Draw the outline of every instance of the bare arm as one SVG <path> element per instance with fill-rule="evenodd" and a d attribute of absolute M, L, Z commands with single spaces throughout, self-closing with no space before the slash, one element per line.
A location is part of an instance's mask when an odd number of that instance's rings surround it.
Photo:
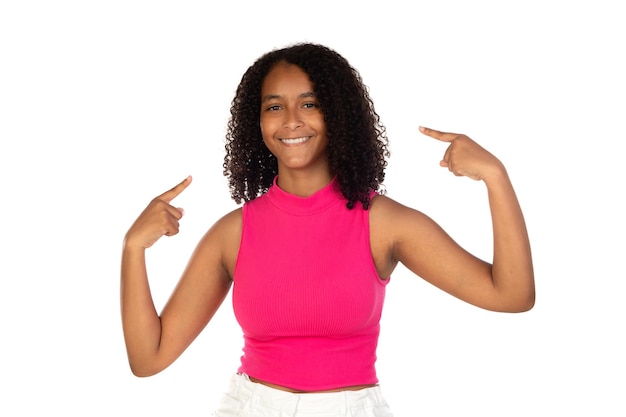
<path fill-rule="evenodd" d="M 494 290 L 502 295 L 502 303 L 496 304 L 495 308 L 510 311 L 522 311 L 530 309 L 534 305 L 535 299 L 534 273 L 530 245 L 523 214 L 507 172 L 503 168 L 497 174 L 484 180 L 487 185 L 489 202 L 492 220 L 494 238 L 493 242 L 494 250 L 491 273 Z"/>
<path fill-rule="evenodd" d="M 420 212 L 401 205 L 387 198 L 378 200 L 378 213 L 374 217 L 379 223 L 371 231 L 382 230 L 391 231 L 389 240 L 378 247 L 389 247 L 388 264 L 392 266 L 399 261 L 414 272 L 443 290 L 467 302 L 489 310 L 513 312 L 525 311 L 533 307 L 535 294 L 534 279 L 530 245 L 522 212 L 512 185 L 501 162 L 465 135 L 460 135 L 421 128 L 422 133 L 442 141 L 449 142 L 449 146 L 440 165 L 447 168 L 454 174 L 484 181 L 487 187 L 493 227 L 494 252 L 492 264 L 477 258 L 458 245 L 444 230 L 431 219 Z"/>
<path fill-rule="evenodd" d="M 160 315 L 155 310 L 146 270 L 145 251 L 163 235 L 170 236 L 178 234 L 178 222 L 182 216 L 182 211 L 170 205 L 171 200 L 183 191 L 191 183 L 189 178 L 172 189 L 153 200 L 127 232 L 124 243 L 121 270 L 121 308 L 122 322 L 130 368 L 136 376 L 148 376 L 159 372 L 168 366 L 184 351 L 211 319 L 228 293 L 231 282 L 229 269 L 238 248 L 237 234 L 240 229 L 240 216 L 236 210 L 218 221 L 205 235 L 198 245 L 174 292 Z M 236 242 L 229 246 L 223 242 Z"/>

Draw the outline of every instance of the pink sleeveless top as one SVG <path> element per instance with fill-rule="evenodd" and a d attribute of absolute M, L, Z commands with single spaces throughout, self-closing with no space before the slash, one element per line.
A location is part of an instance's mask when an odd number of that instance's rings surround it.
<path fill-rule="evenodd" d="M 317 391 L 378 382 L 375 369 L 376 351 L 386 284 L 390 281 L 379 278 L 371 255 L 368 212 L 357 202 L 351 211 L 347 207 L 336 180 L 310 197 L 302 198 L 285 192 L 278 187 L 275 180 L 267 193 L 245 204 L 243 208 L 243 231 L 234 277 L 233 300 L 234 312 L 244 334 L 244 346 L 239 371 L 264 381 L 302 391 Z"/>

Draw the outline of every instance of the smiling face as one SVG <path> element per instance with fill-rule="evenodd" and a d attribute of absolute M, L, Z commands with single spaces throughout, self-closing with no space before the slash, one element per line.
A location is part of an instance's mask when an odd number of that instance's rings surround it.
<path fill-rule="evenodd" d="M 322 174 L 327 178 L 329 174 L 328 159 L 326 151 L 328 143 L 324 118 L 311 81 L 306 73 L 298 66 L 284 62 L 279 62 L 269 72 L 263 81 L 261 93 L 260 123 L 263 141 L 272 154 L 277 158 L 279 175 L 291 171 L 305 172 L 309 175 Z"/>

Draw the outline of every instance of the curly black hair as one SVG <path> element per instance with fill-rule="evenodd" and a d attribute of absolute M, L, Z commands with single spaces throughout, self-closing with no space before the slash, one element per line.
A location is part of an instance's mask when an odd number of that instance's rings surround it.
<path fill-rule="evenodd" d="M 372 191 L 381 191 L 389 154 L 386 130 L 374 108 L 373 103 L 359 73 L 338 53 L 322 45 L 307 43 L 300 43 L 268 52 L 253 63 L 244 74 L 238 87 L 230 109 L 231 117 L 227 125 L 226 144 L 226 154 L 223 166 L 225 175 L 228 179 L 232 198 L 238 203 L 252 200 L 267 191 L 277 174 L 277 160 L 263 143 L 260 126 L 261 91 L 263 80 L 277 62 L 286 62 L 297 66 L 307 73 L 312 83 L 323 114 L 329 143 L 327 150 L 331 172 L 336 176 L 343 196 L 348 200 L 347 207 L 351 209 L 358 200 L 364 208 L 368 210 Z"/>

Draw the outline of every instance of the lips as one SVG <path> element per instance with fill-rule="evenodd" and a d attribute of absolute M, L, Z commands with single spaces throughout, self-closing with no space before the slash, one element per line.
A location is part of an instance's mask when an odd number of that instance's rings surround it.
<path fill-rule="evenodd" d="M 288 145 L 294 145 L 306 142 L 307 141 L 312 137 L 310 136 L 303 136 L 305 137 L 289 138 L 280 138 L 280 141 Z"/>

